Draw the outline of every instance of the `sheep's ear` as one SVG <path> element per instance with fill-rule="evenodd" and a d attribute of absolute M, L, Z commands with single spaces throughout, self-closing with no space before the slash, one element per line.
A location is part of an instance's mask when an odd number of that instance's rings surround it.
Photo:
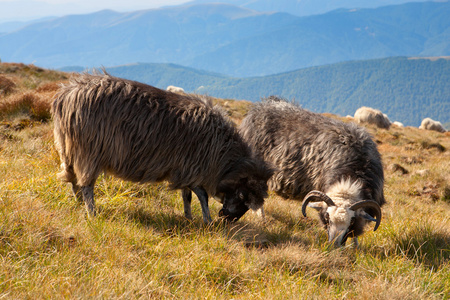
<path fill-rule="evenodd" d="M 244 186 L 247 185 L 248 181 L 248 179 L 246 176 L 245 178 L 241 178 L 238 180 L 232 179 L 222 180 L 218 185 L 217 189 L 218 193 L 226 193 L 231 192 L 235 190 L 240 186 Z"/>
<path fill-rule="evenodd" d="M 378 221 L 366 212 L 362 210 L 361 211 L 358 215 L 360 217 L 365 219 L 369 221 L 375 222 Z"/>
<path fill-rule="evenodd" d="M 222 193 L 225 194 L 230 192 L 236 189 L 237 182 L 234 180 L 223 180 L 218 184 L 217 191 L 218 194 Z"/>
<path fill-rule="evenodd" d="M 247 185 L 248 181 L 248 177 L 244 177 L 246 178 L 240 178 L 239 180 L 239 184 L 242 185 Z"/>
<path fill-rule="evenodd" d="M 314 208 L 315 209 L 319 211 L 320 211 L 327 205 L 323 202 L 310 202 L 309 204 L 308 202 L 308 207 Z"/>

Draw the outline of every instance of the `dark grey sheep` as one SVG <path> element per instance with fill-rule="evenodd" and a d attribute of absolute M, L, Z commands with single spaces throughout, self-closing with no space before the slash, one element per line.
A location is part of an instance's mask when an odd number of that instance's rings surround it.
<path fill-rule="evenodd" d="M 181 95 L 161 90 L 145 84 L 113 77 L 109 75 L 94 75 L 84 74 L 71 80 L 69 84 L 61 88 L 52 105 L 55 143 L 60 155 L 63 171 L 58 175 L 63 180 L 72 183 L 73 190 L 78 200 L 85 202 L 88 212 L 95 216 L 94 184 L 101 172 L 107 172 L 123 179 L 139 183 L 169 181 L 171 189 L 182 189 L 186 218 L 191 218 L 191 190 L 197 195 L 201 204 L 204 222 L 211 222 L 208 204 L 208 194 L 217 198 L 224 204 L 220 214 L 231 220 L 240 218 L 249 208 L 256 209 L 262 206 L 267 193 L 267 180 L 273 173 L 266 163 L 252 156 L 252 152 L 233 125 L 219 108 L 196 96 Z"/>
<path fill-rule="evenodd" d="M 320 219 L 328 230 L 329 239 L 339 245 L 345 244 L 348 237 L 353 237 L 356 244 L 356 237 L 363 233 L 364 225 L 369 221 L 376 221 L 375 231 L 381 222 L 381 207 L 385 202 L 383 191 L 384 175 L 380 155 L 374 142 L 367 132 L 353 123 L 348 124 L 308 111 L 277 97 L 273 96 L 254 105 L 240 126 L 240 132 L 244 138 L 264 160 L 279 168 L 269 181 L 269 188 L 283 197 L 300 200 L 304 199 L 302 209 L 304 216 L 308 204 L 319 210 Z"/>

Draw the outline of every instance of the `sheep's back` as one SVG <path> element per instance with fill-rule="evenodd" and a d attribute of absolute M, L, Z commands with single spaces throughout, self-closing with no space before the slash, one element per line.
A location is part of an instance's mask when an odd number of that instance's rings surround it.
<path fill-rule="evenodd" d="M 202 185 L 209 192 L 213 194 L 225 164 L 244 154 L 246 150 L 240 142 L 236 132 L 229 122 L 223 118 L 221 113 L 196 97 L 178 95 L 166 92 L 153 87 L 130 81 L 122 80 L 109 76 L 84 75 L 62 89 L 53 103 L 53 112 L 57 128 L 66 139 L 76 146 L 66 150 L 68 156 L 72 156 L 72 161 L 85 160 L 98 163 L 103 171 L 107 171 L 127 180 L 139 182 L 150 182 L 169 180 L 174 188 Z"/>
<path fill-rule="evenodd" d="M 240 130 L 244 138 L 262 158 L 275 164 L 279 169 L 269 182 L 269 188 L 287 198 L 301 199 L 312 189 L 323 190 L 343 176 L 350 178 L 358 177 L 368 184 L 368 190 L 374 193 L 378 193 L 383 184 L 383 173 L 380 156 L 375 144 L 368 133 L 363 129 L 352 123 L 348 124 L 302 109 L 294 104 L 269 101 L 255 104 L 241 124 Z"/>

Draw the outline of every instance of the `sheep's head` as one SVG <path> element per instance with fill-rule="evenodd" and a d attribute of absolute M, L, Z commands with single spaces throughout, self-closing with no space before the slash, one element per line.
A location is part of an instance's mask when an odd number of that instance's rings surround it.
<path fill-rule="evenodd" d="M 329 242 L 333 242 L 337 246 L 343 246 L 349 237 L 356 237 L 362 234 L 364 226 L 367 222 L 375 222 L 374 231 L 377 230 L 381 220 L 381 211 L 380 207 L 375 201 L 369 200 L 362 200 L 348 206 L 341 204 L 349 203 L 341 199 L 334 201 L 325 193 L 318 191 L 312 191 L 305 196 L 302 206 L 302 213 L 306 218 L 306 207 L 309 206 L 318 210 L 320 218 L 326 229 L 327 229 Z"/>
<path fill-rule="evenodd" d="M 222 186 L 222 191 L 220 199 L 223 204 L 223 208 L 219 212 L 219 217 L 223 217 L 228 221 L 235 221 L 242 217 L 249 209 L 257 210 L 263 206 L 264 199 L 268 194 L 267 180 L 259 180 L 243 178 L 235 185 Z"/>
<path fill-rule="evenodd" d="M 267 181 L 273 174 L 273 169 L 266 164 L 261 162 L 254 164 L 253 162 L 246 173 L 249 176 L 236 180 L 230 179 L 222 182 L 218 188 L 219 193 L 218 194 L 220 199 L 223 204 L 223 208 L 220 210 L 219 215 L 229 221 L 235 221 L 242 217 L 248 209 L 257 210 L 263 206 L 264 200 L 268 195 L 268 188 Z"/>

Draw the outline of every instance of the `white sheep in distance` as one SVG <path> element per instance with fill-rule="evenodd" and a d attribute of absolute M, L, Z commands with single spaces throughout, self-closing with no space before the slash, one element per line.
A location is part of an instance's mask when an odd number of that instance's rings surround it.
<path fill-rule="evenodd" d="M 379 110 L 368 107 L 362 107 L 356 110 L 354 117 L 355 121 L 360 124 L 366 123 L 375 125 L 379 128 L 389 129 L 391 124 L 390 120 L 389 119 L 386 114 L 384 114 Z"/>
<path fill-rule="evenodd" d="M 167 91 L 175 93 L 185 93 L 184 89 L 180 87 L 172 86 L 174 85 L 169 85 L 166 89 Z"/>
<path fill-rule="evenodd" d="M 442 133 L 446 132 L 446 130 L 441 123 L 430 118 L 426 118 L 424 119 L 423 119 L 419 128 L 425 130 L 430 130 L 437 131 Z"/>
<path fill-rule="evenodd" d="M 402 128 L 404 127 L 404 124 L 398 121 L 395 121 L 391 124 L 397 127 Z"/>

